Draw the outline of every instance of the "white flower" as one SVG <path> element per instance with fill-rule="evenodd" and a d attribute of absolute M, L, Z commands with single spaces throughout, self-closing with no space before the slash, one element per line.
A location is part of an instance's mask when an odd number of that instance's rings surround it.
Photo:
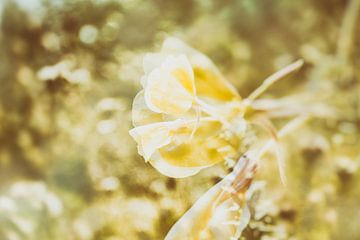
<path fill-rule="evenodd" d="M 276 132 L 269 122 L 252 117 L 259 113 L 267 112 L 263 105 L 259 111 L 253 108 L 253 101 L 273 83 L 285 75 L 301 66 L 301 62 L 297 62 L 265 80 L 263 84 L 250 95 L 248 99 L 242 100 L 234 87 L 229 83 L 225 79 L 209 58 L 175 38 L 168 38 L 164 42 L 160 53 L 147 54 L 144 58 L 143 65 L 145 73 L 141 80 L 143 88 L 134 99 L 132 117 L 135 128 L 130 131 L 130 135 L 134 138 L 138 145 L 139 154 L 160 172 L 165 175 L 178 178 L 193 175 L 202 169 L 213 165 L 226 159 L 238 159 L 240 151 L 249 123 L 259 122 L 276 138 Z"/>
<path fill-rule="evenodd" d="M 134 100 L 133 107 L 133 123 L 135 128 L 131 130 L 130 134 L 138 144 L 139 153 L 159 171 L 167 176 L 176 177 L 184 177 L 195 174 L 204 167 L 208 167 L 229 157 L 238 157 L 238 151 L 241 144 L 241 139 L 246 129 L 246 124 L 242 117 L 240 97 L 235 90 L 223 77 L 213 64 L 207 57 L 174 38 L 168 38 L 164 43 L 160 53 L 147 54 L 144 58 L 144 75 L 141 80 L 142 85 L 144 89 L 138 93 Z M 230 123 L 236 119 L 236 124 Z"/>
<path fill-rule="evenodd" d="M 256 162 L 245 157 L 240 160 L 232 173 L 227 176 L 221 181 L 205 193 L 175 224 L 166 235 L 165 240 L 180 240 L 184 239 L 191 240 L 199 240 L 212 239 L 216 240 L 231 239 L 238 239 L 250 220 L 250 213 L 247 202 L 251 197 L 252 190 L 249 189 L 254 174 L 256 170 Z"/>

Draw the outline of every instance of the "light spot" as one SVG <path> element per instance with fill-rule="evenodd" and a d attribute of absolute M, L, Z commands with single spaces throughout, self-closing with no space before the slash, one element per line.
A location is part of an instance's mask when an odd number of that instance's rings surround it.
<path fill-rule="evenodd" d="M 96 42 L 98 35 L 98 30 L 95 26 L 91 25 L 85 25 L 80 29 L 79 33 L 79 37 L 82 42 L 86 44 L 92 44 Z"/>
<path fill-rule="evenodd" d="M 104 120 L 100 121 L 97 125 L 97 131 L 101 134 L 108 134 L 112 132 L 116 129 L 116 122 L 113 120 Z"/>
<path fill-rule="evenodd" d="M 113 177 L 107 177 L 101 180 L 100 185 L 101 189 L 109 191 L 113 191 L 117 189 L 118 189 L 119 185 L 119 180 L 117 178 Z"/>
<path fill-rule="evenodd" d="M 48 32 L 43 35 L 41 40 L 42 44 L 47 50 L 52 51 L 56 51 L 60 50 L 60 40 L 59 36 L 55 33 L 51 32 Z"/>

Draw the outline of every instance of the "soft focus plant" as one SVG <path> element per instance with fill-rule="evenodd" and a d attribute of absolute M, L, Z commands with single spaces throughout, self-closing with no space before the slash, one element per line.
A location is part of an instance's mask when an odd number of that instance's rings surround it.
<path fill-rule="evenodd" d="M 165 240 L 190 239 L 238 239 L 251 218 L 246 201 L 252 197 L 248 191 L 257 167 L 258 160 L 268 149 L 270 145 L 275 147 L 277 154 L 281 179 L 285 182 L 284 165 L 278 143 L 278 133 L 269 119 L 271 114 L 279 110 L 283 113 L 276 116 L 283 116 L 305 114 L 305 111 L 291 111 L 287 105 L 278 104 L 274 101 L 265 104 L 255 100 L 274 83 L 285 76 L 301 67 L 303 62 L 299 60 L 267 78 L 260 87 L 250 94 L 248 98 L 242 99 L 236 91 L 225 79 L 209 58 L 175 38 L 168 38 L 164 42 L 161 52 L 148 54 L 144 57 L 143 64 L 145 74 L 141 80 L 143 88 L 134 99 L 132 116 L 135 128 L 131 130 L 130 134 L 138 144 L 138 151 L 140 155 L 160 172 L 167 176 L 177 178 L 191 176 L 206 168 L 222 161 L 237 162 L 233 171 L 201 197 L 187 213 L 175 224 L 166 237 Z M 258 150 L 259 154 L 250 158 L 245 155 L 239 158 L 243 154 L 242 149 L 244 140 L 250 136 L 248 131 L 254 123 L 259 125 L 270 133 L 270 140 L 264 147 Z"/>
<path fill-rule="evenodd" d="M 182 236 L 179 226 L 187 222 L 197 223 L 200 212 L 211 213 L 208 224 L 194 225 L 194 229 L 204 237 L 219 233 L 235 237 L 246 204 L 251 214 L 249 222 L 241 234 L 241 239 L 277 240 L 281 239 L 360 240 L 359 218 L 360 156 L 359 142 L 360 128 L 360 69 L 359 65 L 360 19 L 360 0 L 336 1 L 205 1 L 194 0 L 178 1 L 59 0 L 55 1 L 41 0 L 22 1 L 16 0 L 0 0 L 0 60 L 0 213 L 0 240 L 25 240 L 72 239 L 76 240 L 143 239 L 162 239 L 166 236 Z M 195 92 L 190 109 L 185 114 L 175 115 L 154 112 L 145 104 L 147 112 L 160 116 L 156 123 L 191 120 L 185 133 L 171 133 L 171 143 L 155 150 L 161 152 L 175 140 L 179 143 L 199 134 L 199 125 L 206 123 L 203 118 L 214 118 L 199 108 L 196 97 L 218 111 L 229 110 L 228 103 L 240 102 L 245 103 L 253 91 L 270 74 L 300 58 L 306 62 L 301 70 L 251 102 L 251 107 L 239 122 L 228 121 L 241 127 L 246 126 L 245 132 L 231 138 L 241 142 L 233 144 L 240 146 L 234 154 L 225 153 L 212 165 L 207 165 L 194 177 L 182 179 L 168 178 L 150 166 L 153 156 L 146 162 L 141 160 L 134 141 L 128 133 L 133 126 L 131 119 L 132 102 L 139 89 L 139 81 L 144 72 L 141 66 L 144 53 L 148 52 L 164 38 L 164 33 L 179 36 L 197 49 L 207 54 L 221 71 L 222 78 L 228 80 L 243 98 L 214 100 L 214 96 L 199 96 L 199 89 Z M 223 179 L 247 159 L 254 159 L 250 152 L 259 153 L 270 139 L 269 153 L 277 151 L 286 159 L 286 188 L 279 181 L 275 154 L 267 154 L 261 158 L 251 184 L 238 192 L 239 198 L 245 194 L 245 203 L 237 200 L 235 195 L 226 195 L 231 189 L 231 178 Z M 281 137 L 282 127 L 301 112 L 315 114 L 324 113 L 321 105 L 331 106 L 335 112 L 323 118 L 315 118 L 285 138 Z M 225 194 L 227 200 L 217 205 L 206 192 L 220 182 L 226 187 L 214 189 Z M 194 71 L 194 61 L 190 61 L 188 52 L 181 50 L 179 54 L 165 53 L 177 60 L 179 55 L 185 55 L 194 74 L 194 86 L 200 71 Z M 210 207 L 201 206 L 201 211 L 193 211 L 192 205 L 205 198 Z M 178 167 L 172 164 L 175 175 L 182 170 L 193 171 L 196 167 Z M 211 123 L 222 126 L 220 132 L 227 132 L 224 122 L 217 118 Z M 229 202 L 234 203 L 233 211 L 223 211 Z M 214 132 L 207 129 L 202 132 L 206 138 Z M 257 190 L 258 181 L 266 182 Z M 276 73 L 267 79 L 278 79 Z M 266 133 L 258 124 L 266 125 Z"/>
<path fill-rule="evenodd" d="M 141 80 L 143 90 L 138 93 L 134 100 L 133 107 L 133 123 L 135 127 L 130 133 L 137 143 L 139 154 L 161 173 L 170 177 L 186 177 L 196 174 L 202 169 L 228 159 L 237 159 L 240 155 L 244 139 L 251 124 L 259 124 L 267 130 L 276 140 L 276 131 L 267 117 L 267 112 L 274 110 L 265 104 L 256 104 L 256 98 L 275 82 L 290 73 L 301 67 L 302 61 L 300 60 L 288 66 L 270 77 L 246 99 L 242 99 L 235 89 L 223 76 L 208 57 L 175 38 L 167 38 L 164 43 L 160 53 L 147 54 L 143 61 L 144 75 Z M 284 180 L 283 170 L 280 174 Z"/>

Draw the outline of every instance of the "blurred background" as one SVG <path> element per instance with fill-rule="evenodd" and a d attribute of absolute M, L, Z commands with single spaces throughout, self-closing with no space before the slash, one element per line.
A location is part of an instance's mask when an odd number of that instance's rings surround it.
<path fill-rule="evenodd" d="M 272 158 L 265 159 L 257 178 L 267 183 L 261 198 L 262 216 L 252 220 L 244 233 L 244 239 L 322 239 L 360 239 L 360 57 L 360 0 L 305 0 L 301 1 L 279 0 L 180 0 L 0 0 L 0 240 L 21 240 L 70 239 L 79 240 L 162 239 L 175 221 L 209 188 L 219 180 L 224 168 L 221 164 L 188 179 L 172 179 L 162 176 L 138 156 L 135 144 L 128 134 L 131 124 L 131 109 L 132 99 L 140 88 L 139 80 L 142 74 L 142 58 L 145 52 L 158 51 L 165 36 L 176 36 L 209 56 L 232 84 L 236 86 L 242 96 L 246 96 L 270 74 L 301 57 L 306 62 L 302 70 L 271 88 L 263 97 L 282 98 L 296 94 L 308 94 L 313 100 L 327 105 L 334 109 L 334 114 L 326 118 L 314 119 L 283 142 L 287 157 L 288 186 L 283 186 L 275 175 L 276 165 Z"/>

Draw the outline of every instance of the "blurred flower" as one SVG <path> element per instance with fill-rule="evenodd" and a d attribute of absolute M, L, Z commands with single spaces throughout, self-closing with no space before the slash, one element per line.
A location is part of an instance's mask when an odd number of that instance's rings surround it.
<path fill-rule="evenodd" d="M 37 74 L 37 76 L 40 80 L 45 81 L 53 80 L 59 77 L 62 77 L 66 79 L 73 84 L 86 85 L 90 83 L 92 81 L 90 71 L 84 68 L 79 68 L 75 69 L 75 62 L 72 60 L 64 60 L 54 65 L 49 66 L 45 66 L 40 69 Z"/>
<path fill-rule="evenodd" d="M 133 123 L 135 127 L 130 133 L 137 143 L 139 153 L 161 173 L 171 177 L 184 177 L 196 174 L 202 169 L 213 165 L 226 159 L 237 159 L 239 155 L 250 117 L 256 113 L 252 107 L 253 101 L 260 95 L 272 84 L 287 74 L 297 69 L 302 65 L 301 61 L 296 62 L 265 80 L 263 84 L 250 95 L 248 99 L 242 100 L 235 88 L 228 83 L 208 57 L 188 46 L 176 38 L 167 38 L 164 43 L 160 53 L 147 54 L 144 58 L 143 63 L 145 75 L 141 78 L 141 83 L 144 89 L 138 93 L 134 100 L 133 107 Z M 257 117 L 258 122 L 275 135 L 272 125 Z M 260 112 L 266 111 L 266 106 L 262 106 Z"/>
<path fill-rule="evenodd" d="M 17 181 L 9 187 L 6 191 L 1 193 L 0 198 L 0 211 L 2 214 L 1 218 L 0 231 L 1 239 L 41 239 L 41 236 L 46 236 L 52 239 L 52 233 L 48 230 L 57 226 L 57 219 L 61 218 L 63 214 L 64 208 L 62 201 L 42 182 L 38 181 Z"/>
<path fill-rule="evenodd" d="M 242 117 L 243 108 L 240 97 L 235 90 L 223 77 L 211 61 L 207 57 L 174 38 L 166 39 L 161 52 L 146 55 L 143 62 L 145 74 L 141 81 L 144 88 L 134 99 L 133 108 L 133 123 L 135 127 L 129 132 L 138 144 L 139 153 L 159 171 L 165 175 L 173 177 L 183 177 L 195 174 L 202 168 L 210 166 L 227 158 L 236 157 L 239 149 L 242 137 L 246 129 L 246 124 Z"/>
<path fill-rule="evenodd" d="M 203 239 L 238 239 L 250 220 L 250 211 L 247 203 L 255 189 L 249 189 L 251 183 L 256 169 L 256 162 L 244 156 L 235 168 L 233 172 L 228 175 L 221 181 L 205 193 L 183 216 L 171 229 L 164 240 L 190 239 L 188 240 Z M 259 186 L 255 184 L 250 188 L 256 188 Z"/>

